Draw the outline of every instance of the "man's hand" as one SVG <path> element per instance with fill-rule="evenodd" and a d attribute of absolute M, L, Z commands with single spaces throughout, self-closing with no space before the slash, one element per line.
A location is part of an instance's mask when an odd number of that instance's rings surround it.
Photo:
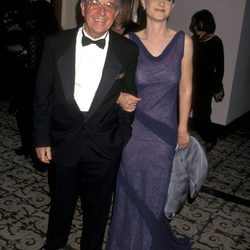
<path fill-rule="evenodd" d="M 36 149 L 35 147 L 36 153 L 40 161 L 44 163 L 49 164 L 52 158 L 51 153 L 51 147 L 37 147 Z"/>
<path fill-rule="evenodd" d="M 119 97 L 117 101 L 117 102 L 121 107 L 124 111 L 131 112 L 132 112 L 136 109 L 136 105 L 140 100 L 141 102 L 141 98 L 139 98 L 130 94 L 122 92 L 121 92 Z"/>

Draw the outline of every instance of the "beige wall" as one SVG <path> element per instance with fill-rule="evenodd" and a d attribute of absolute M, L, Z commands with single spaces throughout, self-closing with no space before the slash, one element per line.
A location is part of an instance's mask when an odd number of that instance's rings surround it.
<path fill-rule="evenodd" d="M 79 11 L 79 0 L 62 0 L 62 13 L 61 24 L 63 29 L 68 29 L 73 28 L 77 26 L 76 17 L 77 19 L 77 8 Z"/>
<path fill-rule="evenodd" d="M 250 110 L 250 27 L 250 1 L 247 0 L 246 3 L 245 13 L 241 33 L 241 37 L 239 47 L 233 84 L 230 101 L 228 116 L 228 121 L 231 121 L 238 117 L 238 114 L 243 114 Z"/>

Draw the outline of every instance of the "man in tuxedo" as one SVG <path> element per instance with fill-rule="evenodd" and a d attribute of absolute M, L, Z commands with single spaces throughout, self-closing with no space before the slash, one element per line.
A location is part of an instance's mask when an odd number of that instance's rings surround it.
<path fill-rule="evenodd" d="M 55 170 L 55 179 L 54 188 L 52 193 L 46 244 L 45 249 L 50 250 L 60 249 L 66 245 L 72 221 L 78 198 L 80 197 L 83 216 L 83 228 L 81 240 L 81 250 L 100 250 L 102 245 L 103 237 L 108 216 L 118 168 L 122 151 L 131 136 L 131 124 L 133 120 L 133 113 L 123 111 L 117 103 L 120 92 L 125 91 L 136 95 L 134 79 L 137 64 L 138 50 L 137 46 L 129 40 L 109 30 L 119 11 L 120 0 L 82 0 L 80 4 L 82 13 L 85 19 L 83 28 L 63 31 L 46 39 L 38 75 L 34 104 L 34 135 L 36 151 L 40 160 L 45 163 L 50 163 Z"/>

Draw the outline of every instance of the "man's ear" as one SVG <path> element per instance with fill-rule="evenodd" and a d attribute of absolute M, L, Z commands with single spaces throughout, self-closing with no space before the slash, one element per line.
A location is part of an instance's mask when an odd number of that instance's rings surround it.
<path fill-rule="evenodd" d="M 117 16 L 118 15 L 120 10 L 117 10 L 115 14 L 115 20 Z"/>
<path fill-rule="evenodd" d="M 85 5 L 83 1 L 81 1 L 80 4 L 81 12 L 82 16 L 85 16 Z"/>

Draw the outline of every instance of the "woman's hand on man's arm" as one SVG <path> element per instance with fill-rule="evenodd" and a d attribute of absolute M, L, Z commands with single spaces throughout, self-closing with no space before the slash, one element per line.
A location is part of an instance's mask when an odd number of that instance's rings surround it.
<path fill-rule="evenodd" d="M 119 97 L 117 101 L 117 102 L 121 107 L 124 111 L 128 112 L 132 112 L 135 111 L 137 103 L 142 100 L 140 99 L 142 98 L 139 98 L 135 96 L 128 93 L 121 92 Z"/>

